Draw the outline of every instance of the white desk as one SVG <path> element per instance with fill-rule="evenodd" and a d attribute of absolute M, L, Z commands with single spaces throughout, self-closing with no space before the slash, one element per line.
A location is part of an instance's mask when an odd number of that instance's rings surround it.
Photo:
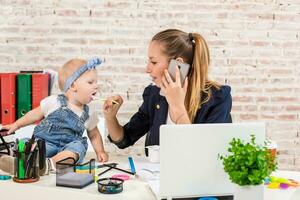
<path fill-rule="evenodd" d="M 266 187 L 265 186 L 264 200 L 300 200 L 300 187 L 296 188 L 290 188 L 285 190 L 273 189 L 269 189 Z M 290 178 L 300 182 L 300 172 L 290 171 L 278 171 L 271 174 L 277 177 L 288 178 Z"/>
<path fill-rule="evenodd" d="M 82 189 L 76 189 L 64 187 L 56 187 L 56 178 L 54 174 L 44 176 L 37 182 L 28 184 L 24 184 L 16 183 L 12 180 L 4 181 L 0 181 L 0 195 L 1 199 L 19 199 L 42 200 L 58 200 L 62 199 L 67 200 L 99 200 L 103 199 L 108 200 L 114 200 L 118 199 L 127 200 L 154 200 L 156 199 L 146 182 L 140 180 L 133 176 L 132 175 L 130 180 L 124 182 L 123 188 L 123 192 L 116 194 L 102 194 L 98 192 L 98 187 L 96 183 L 90 185 Z M 123 157 L 116 157 L 111 159 L 110 162 L 115 162 L 120 163 L 120 167 L 126 165 L 127 161 L 127 157 L 121 156 Z M 100 178 L 109 177 L 113 174 L 119 174 L 123 172 L 112 170 L 105 174 Z"/>
<path fill-rule="evenodd" d="M 124 182 L 124 189 L 122 193 L 112 195 L 99 193 L 97 189 L 97 184 L 95 183 L 82 189 L 75 189 L 64 187 L 55 187 L 55 175 L 43 176 L 37 183 L 25 184 L 16 183 L 11 180 L 7 181 L 0 181 L 0 193 L 1 199 L 18 199 L 43 200 L 57 200 L 61 199 L 70 200 L 99 200 L 103 199 L 108 200 L 114 200 L 118 199 L 125 200 L 156 200 L 155 196 L 149 187 L 148 183 L 144 182 L 133 176 L 132 175 L 131 180 Z M 283 190 L 275 189 L 269 189 L 265 187 L 265 193 L 264 200 L 300 200 L 300 188 Z M 282 171 L 278 171 L 273 174 L 274 176 L 287 178 L 291 178 L 300 182 L 300 172 Z M 127 157 L 123 156 L 111 156 L 110 162 L 116 162 L 121 166 L 127 166 Z M 110 173 L 103 175 L 104 178 L 121 172 L 112 170 Z M 296 197 L 291 197 L 294 195 L 299 195 Z"/>

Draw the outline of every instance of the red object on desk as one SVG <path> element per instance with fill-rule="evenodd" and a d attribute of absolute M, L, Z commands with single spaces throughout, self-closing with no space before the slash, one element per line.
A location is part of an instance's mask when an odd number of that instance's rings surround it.
<path fill-rule="evenodd" d="M 32 76 L 32 109 L 33 109 L 39 106 L 42 99 L 43 99 L 48 96 L 49 92 L 49 76 L 48 74 L 38 73 L 33 73 Z"/>
<path fill-rule="evenodd" d="M 1 76 L 1 112 L 2 124 L 4 125 L 12 123 L 16 120 L 16 77 L 17 73 L 2 73 Z"/>
<path fill-rule="evenodd" d="M 41 100 L 42 100 L 49 95 L 49 74 L 45 73 L 32 73 L 32 109 L 36 108 L 41 105 L 40 104 Z M 40 121 L 38 121 L 34 124 L 39 124 Z"/>

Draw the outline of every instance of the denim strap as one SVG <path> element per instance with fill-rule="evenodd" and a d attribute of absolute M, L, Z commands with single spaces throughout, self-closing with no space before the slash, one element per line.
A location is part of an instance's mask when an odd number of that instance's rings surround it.
<path fill-rule="evenodd" d="M 58 96 L 58 100 L 60 103 L 62 108 L 63 107 L 67 107 L 67 99 L 65 95 L 63 94 L 59 94 Z"/>
<path fill-rule="evenodd" d="M 65 92 L 69 89 L 73 82 L 77 80 L 82 74 L 88 70 L 95 69 L 98 64 L 99 66 L 102 62 L 102 60 L 98 58 L 94 58 L 90 60 L 86 63 L 86 64 L 82 66 L 69 77 L 66 81 L 64 85 L 63 91 Z"/>
<path fill-rule="evenodd" d="M 89 107 L 88 105 L 84 105 L 83 108 L 83 112 L 80 118 L 80 120 L 84 123 L 89 117 Z M 59 94 L 58 96 L 58 100 L 60 103 L 62 108 L 67 107 L 68 105 L 66 96 L 63 94 Z"/>
<path fill-rule="evenodd" d="M 84 123 L 89 117 L 89 107 L 86 105 L 84 105 L 83 109 L 83 113 L 80 118 Z"/>

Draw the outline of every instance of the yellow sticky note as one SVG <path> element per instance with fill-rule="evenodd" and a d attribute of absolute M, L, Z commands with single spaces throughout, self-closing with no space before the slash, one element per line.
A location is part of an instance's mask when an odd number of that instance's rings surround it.
<path fill-rule="evenodd" d="M 270 189 L 278 189 L 280 187 L 280 183 L 274 182 L 273 182 L 269 184 L 268 187 Z"/>
<path fill-rule="evenodd" d="M 282 183 L 289 183 L 290 181 L 288 179 L 284 178 L 279 178 L 278 177 L 277 182 Z"/>

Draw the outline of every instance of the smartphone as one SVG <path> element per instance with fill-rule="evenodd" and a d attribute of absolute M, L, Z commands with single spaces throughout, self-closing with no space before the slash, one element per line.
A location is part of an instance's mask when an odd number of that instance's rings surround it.
<path fill-rule="evenodd" d="M 186 63 L 180 62 L 174 59 L 171 59 L 170 63 L 169 64 L 168 71 L 170 75 L 174 82 L 175 80 L 176 74 L 176 70 L 177 66 L 178 66 L 180 73 L 181 85 L 183 85 L 186 77 L 187 76 L 189 71 L 190 65 Z"/>
<path fill-rule="evenodd" d="M 168 71 L 173 81 L 175 81 L 176 74 L 176 70 L 177 66 L 178 66 L 180 73 L 181 85 L 183 86 L 185 79 L 187 76 L 189 71 L 190 65 L 186 63 L 180 62 L 174 59 L 171 59 L 171 60 L 168 67 Z M 160 90 L 160 94 L 161 96 L 165 96 L 162 91 L 163 90 Z"/>

